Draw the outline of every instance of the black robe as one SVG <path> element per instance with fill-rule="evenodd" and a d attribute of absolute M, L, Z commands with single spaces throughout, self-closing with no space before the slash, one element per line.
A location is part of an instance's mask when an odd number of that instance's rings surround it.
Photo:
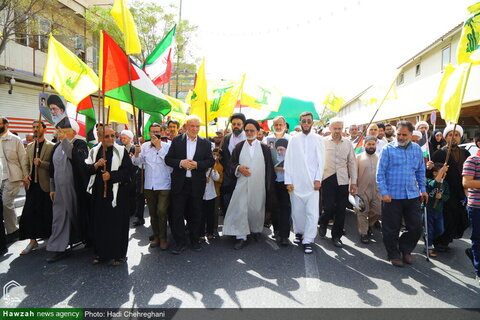
<path fill-rule="evenodd" d="M 124 148 L 124 153 L 122 161 L 117 171 L 111 171 L 113 147 L 109 147 L 106 152 L 107 166 L 107 170 L 110 174 L 110 179 L 107 183 L 107 197 L 104 199 L 104 182 L 102 176 L 102 168 L 95 169 L 93 164 L 87 166 L 89 176 L 95 174 L 95 179 L 92 191 L 92 195 L 94 208 L 93 217 L 93 237 L 94 251 L 96 256 L 103 260 L 118 259 L 126 258 L 129 236 L 129 219 L 128 200 L 129 186 L 131 179 L 131 174 L 133 165 L 127 151 Z M 112 207 L 113 194 L 112 189 L 114 183 L 119 183 L 116 206 Z M 96 156 L 95 162 L 102 158 L 104 149 L 100 148 Z"/>
<path fill-rule="evenodd" d="M 462 174 L 463 162 L 471 155 L 466 149 L 460 149 L 461 159 L 461 164 L 456 163 L 452 156 L 450 156 L 448 163 L 449 168 L 445 177 L 450 189 L 450 197 L 444 206 L 444 223 L 445 231 L 441 236 L 434 240 L 434 244 L 448 245 L 453 239 L 461 238 L 469 224 L 464 200 L 466 196 L 465 195 L 462 180 Z M 441 149 L 436 151 L 431 158 L 433 162 L 445 163 L 447 152 L 447 148 L 446 146 Z"/>

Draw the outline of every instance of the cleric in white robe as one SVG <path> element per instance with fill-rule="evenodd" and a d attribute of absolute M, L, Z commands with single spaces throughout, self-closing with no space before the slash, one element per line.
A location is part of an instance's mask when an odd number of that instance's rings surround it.
<path fill-rule="evenodd" d="M 312 131 L 313 121 L 313 116 L 310 112 L 305 112 L 300 115 L 300 123 L 303 131 L 294 136 L 290 139 L 285 158 L 284 168 L 285 172 L 285 183 L 290 194 L 292 213 L 293 228 L 296 235 L 294 242 L 298 244 L 302 243 L 306 254 L 312 253 L 313 249 L 312 245 L 317 234 L 317 228 L 319 217 L 319 191 L 321 184 L 324 169 L 325 155 L 323 138 Z"/>
<path fill-rule="evenodd" d="M 223 228 L 223 235 L 236 236 L 236 242 L 234 248 L 238 250 L 244 247 L 247 239 L 247 235 L 251 234 L 256 236 L 263 231 L 267 194 L 270 201 L 274 182 L 274 170 L 270 150 L 267 145 L 260 143 L 256 138 L 260 127 L 257 121 L 248 118 L 245 123 L 245 132 L 247 140 L 237 145 L 232 152 L 231 167 L 235 172 L 237 179 L 236 186 L 226 213 Z"/>

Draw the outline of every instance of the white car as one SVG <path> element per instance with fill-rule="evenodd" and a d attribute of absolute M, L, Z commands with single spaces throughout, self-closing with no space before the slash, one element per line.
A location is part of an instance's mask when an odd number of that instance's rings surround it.
<path fill-rule="evenodd" d="M 461 148 L 463 148 L 470 152 L 471 156 L 472 155 L 476 154 L 479 149 L 475 144 L 476 143 L 465 143 L 467 144 L 462 144 L 458 146 Z"/>

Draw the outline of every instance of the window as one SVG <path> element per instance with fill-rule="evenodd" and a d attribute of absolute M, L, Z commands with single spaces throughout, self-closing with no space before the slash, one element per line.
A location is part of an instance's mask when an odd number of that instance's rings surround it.
<path fill-rule="evenodd" d="M 404 74 L 402 71 L 401 75 L 400 73 L 397 79 L 397 85 L 400 85 L 404 83 Z"/>
<path fill-rule="evenodd" d="M 442 51 L 442 52 L 441 71 L 443 72 L 444 68 L 445 65 L 449 63 L 450 63 L 451 55 L 451 47 L 449 46 L 447 47 L 445 47 Z"/>
<path fill-rule="evenodd" d="M 422 65 L 418 64 L 416 66 L 415 72 L 416 76 L 420 76 L 421 72 L 421 66 Z"/>

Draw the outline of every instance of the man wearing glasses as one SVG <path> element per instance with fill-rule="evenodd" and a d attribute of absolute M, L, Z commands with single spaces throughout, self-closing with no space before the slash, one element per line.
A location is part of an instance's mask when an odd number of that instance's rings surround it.
<path fill-rule="evenodd" d="M 312 132 L 313 122 L 313 114 L 309 112 L 305 112 L 300 115 L 300 123 L 302 131 L 291 138 L 286 152 L 284 166 L 286 187 L 290 194 L 292 210 L 293 229 L 296 235 L 294 242 L 298 244 L 302 243 L 304 248 L 304 253 L 309 254 L 313 252 L 313 243 L 317 233 L 317 226 L 319 215 L 319 192 L 323 175 L 325 158 L 324 143 L 322 137 Z"/>

